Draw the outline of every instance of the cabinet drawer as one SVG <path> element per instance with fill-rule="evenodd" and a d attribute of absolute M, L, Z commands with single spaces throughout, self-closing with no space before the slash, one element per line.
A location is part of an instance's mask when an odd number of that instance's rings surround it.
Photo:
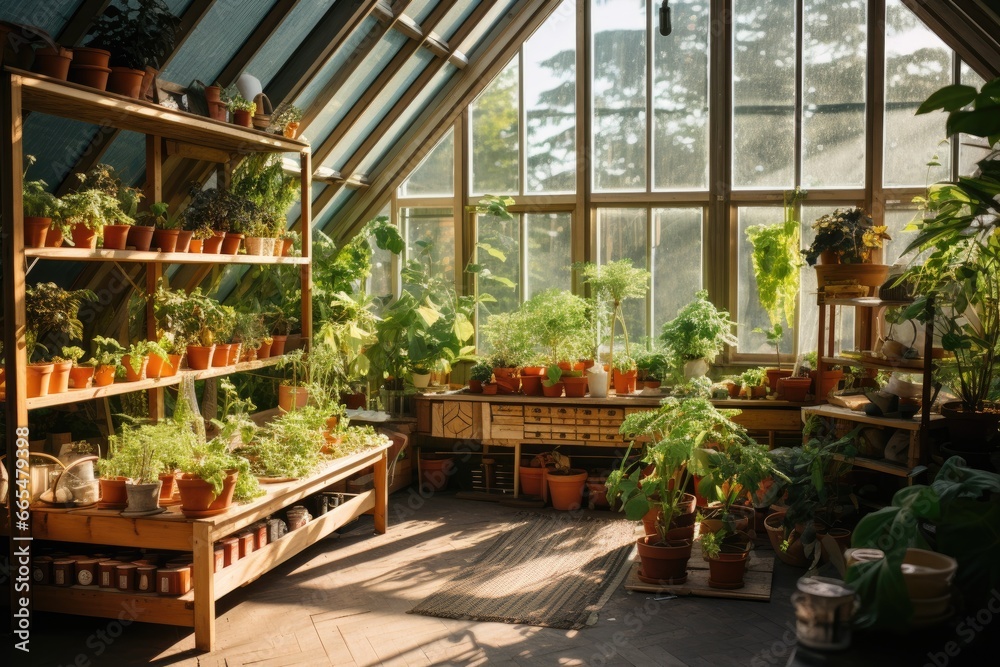
<path fill-rule="evenodd" d="M 552 434 L 551 427 L 547 426 L 538 426 L 534 425 L 529 427 L 525 427 L 523 432 L 524 434 L 524 439 L 538 440 L 541 439 L 550 439 Z"/>
<path fill-rule="evenodd" d="M 555 427 L 552 432 L 551 439 L 559 441 L 578 440 L 577 432 L 570 430 L 561 430 Z"/>
<path fill-rule="evenodd" d="M 576 408 L 568 407 L 551 407 L 551 417 L 568 418 L 575 419 L 577 412 Z"/>
<path fill-rule="evenodd" d="M 621 421 L 624 415 L 624 410 L 620 408 L 597 408 L 597 415 L 600 420 L 609 420 L 614 419 Z"/>
<path fill-rule="evenodd" d="M 524 429 L 523 424 L 519 423 L 515 424 L 499 424 L 495 422 L 491 425 L 490 434 L 490 438 L 498 440 L 520 440 L 524 438 Z"/>
<path fill-rule="evenodd" d="M 546 406 L 524 406 L 524 413 L 525 417 L 533 416 L 534 417 L 548 417 L 551 413 L 551 408 Z"/>
<path fill-rule="evenodd" d="M 523 421 L 526 425 L 531 424 L 551 424 L 553 420 L 551 417 L 545 416 L 539 416 L 530 414 L 526 414 L 523 418 Z"/>
<path fill-rule="evenodd" d="M 550 422 L 554 425 L 558 424 L 561 425 L 571 425 L 575 426 L 578 422 L 575 418 L 550 417 Z"/>
<path fill-rule="evenodd" d="M 519 405 L 497 404 L 490 404 L 491 414 L 496 415 L 512 415 L 523 416 L 523 406 Z"/>
<path fill-rule="evenodd" d="M 603 425 L 599 427 L 599 432 L 603 435 L 612 435 L 619 438 L 621 437 L 621 435 L 618 427 L 612 426 Z"/>
<path fill-rule="evenodd" d="M 578 418 L 597 418 L 598 414 L 598 408 L 576 408 L 576 414 Z"/>
<path fill-rule="evenodd" d="M 599 425 L 602 421 L 595 417 L 591 418 L 586 418 L 577 416 L 576 422 L 578 426 L 591 426 L 595 427 Z"/>

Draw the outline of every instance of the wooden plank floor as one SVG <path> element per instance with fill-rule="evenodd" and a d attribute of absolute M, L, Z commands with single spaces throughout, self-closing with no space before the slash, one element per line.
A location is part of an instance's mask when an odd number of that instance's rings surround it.
<path fill-rule="evenodd" d="M 766 654 L 765 664 L 784 664 L 790 650 L 791 590 L 800 572 L 776 562 L 771 603 L 691 598 L 659 600 L 652 594 L 627 592 L 621 585 L 601 612 L 596 626 L 577 631 L 431 618 L 405 613 L 474 559 L 503 530 L 518 509 L 459 499 L 445 493 L 425 500 L 408 488 L 390 497 L 390 530 L 385 536 L 374 535 L 370 517 L 363 517 L 338 537 L 321 542 L 255 582 L 220 600 L 216 651 L 207 655 L 194 651 L 193 635 L 188 629 L 138 623 L 123 627 L 114 621 L 56 614 L 36 614 L 29 665 L 169 665 L 214 667 L 423 665 L 690 665 L 694 667 L 745 665 Z"/>

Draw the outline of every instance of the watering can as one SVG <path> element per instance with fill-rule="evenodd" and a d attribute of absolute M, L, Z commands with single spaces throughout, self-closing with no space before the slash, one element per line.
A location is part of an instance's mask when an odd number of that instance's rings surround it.
<path fill-rule="evenodd" d="M 594 398 L 606 398 L 608 393 L 608 374 L 602 364 L 597 363 L 587 369 L 589 375 L 588 381 L 590 396 Z"/>

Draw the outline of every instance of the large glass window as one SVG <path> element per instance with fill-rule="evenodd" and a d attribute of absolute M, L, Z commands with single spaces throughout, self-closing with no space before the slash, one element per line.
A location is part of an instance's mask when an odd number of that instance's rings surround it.
<path fill-rule="evenodd" d="M 470 108 L 472 157 L 471 162 L 471 189 L 473 194 L 511 194 L 519 192 L 519 98 L 518 91 L 519 71 L 518 60 L 514 59 L 483 92 Z"/>
<path fill-rule="evenodd" d="M 437 197 L 454 195 L 454 133 L 449 131 L 445 135 L 403 183 L 398 194 L 401 198 L 416 197 Z"/>
<path fill-rule="evenodd" d="M 675 317 L 679 309 L 694 298 L 695 294 L 703 285 L 702 250 L 704 211 L 701 207 L 693 208 L 667 208 L 653 209 L 653 224 L 650 245 L 652 253 L 652 270 L 653 276 L 651 294 L 653 328 L 649 335 L 657 336 L 664 323 Z"/>
<path fill-rule="evenodd" d="M 443 208 L 405 207 L 400 210 L 400 220 L 406 244 L 406 260 L 427 257 L 429 268 L 433 275 L 452 281 L 455 279 L 455 253 L 454 249 L 455 223 L 452 210 Z"/>
<path fill-rule="evenodd" d="M 526 229 L 526 264 L 527 268 L 523 293 L 526 299 L 541 291 L 552 288 L 571 289 L 572 284 L 571 275 L 571 236 L 572 214 L 565 212 L 547 213 L 526 214 L 524 218 Z"/>

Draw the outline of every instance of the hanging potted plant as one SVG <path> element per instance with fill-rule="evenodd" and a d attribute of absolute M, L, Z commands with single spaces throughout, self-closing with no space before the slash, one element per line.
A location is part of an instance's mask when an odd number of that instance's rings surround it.
<path fill-rule="evenodd" d="M 61 225 L 62 202 L 56 197 L 46 190 L 47 185 L 43 180 L 24 180 L 22 194 L 23 205 L 24 245 L 29 248 L 36 248 L 45 246 L 54 219 Z M 28 168 L 35 163 L 35 156 L 25 155 L 26 166 L 24 175 L 26 179 Z"/>
<path fill-rule="evenodd" d="M 728 311 L 718 309 L 708 300 L 708 291 L 702 290 L 696 293 L 695 299 L 680 309 L 676 317 L 663 325 L 660 337 L 671 351 L 678 364 L 683 364 L 685 379 L 704 375 L 708 372 L 709 363 L 723 351 L 725 345 L 735 346 L 738 342 L 733 330 L 736 325 L 730 318 Z"/>
<path fill-rule="evenodd" d="M 587 470 L 571 468 L 569 457 L 563 455 L 556 450 L 551 453 L 553 467 L 546 469 L 545 478 L 548 486 L 549 496 L 555 509 L 567 511 L 576 510 L 582 506 L 583 493 L 588 475 Z"/>
<path fill-rule="evenodd" d="M 96 336 L 91 340 L 95 350 L 90 362 L 95 368 L 93 384 L 98 387 L 111 385 L 114 381 L 126 349 L 115 339 L 101 336 Z"/>
<path fill-rule="evenodd" d="M 111 72 L 107 82 L 107 91 L 138 99 L 144 91 L 144 79 L 150 69 L 150 82 L 163 61 L 173 51 L 177 31 L 180 26 L 180 19 L 172 14 L 163 0 L 124 0 L 117 5 L 110 5 L 97 21 L 87 45 L 110 51 Z"/>
<path fill-rule="evenodd" d="M 634 298 L 644 298 L 649 289 L 650 271 L 633 267 L 630 259 L 625 259 L 607 263 L 601 267 L 591 262 L 574 266 L 581 271 L 584 278 L 584 282 L 589 285 L 596 304 L 594 311 L 600 313 L 609 313 L 609 344 L 608 359 L 613 361 L 615 355 L 614 351 L 616 323 L 620 323 L 623 333 L 625 354 L 631 357 L 629 339 L 622 308 L 623 301 Z M 613 373 L 608 382 L 611 387 Z"/>

